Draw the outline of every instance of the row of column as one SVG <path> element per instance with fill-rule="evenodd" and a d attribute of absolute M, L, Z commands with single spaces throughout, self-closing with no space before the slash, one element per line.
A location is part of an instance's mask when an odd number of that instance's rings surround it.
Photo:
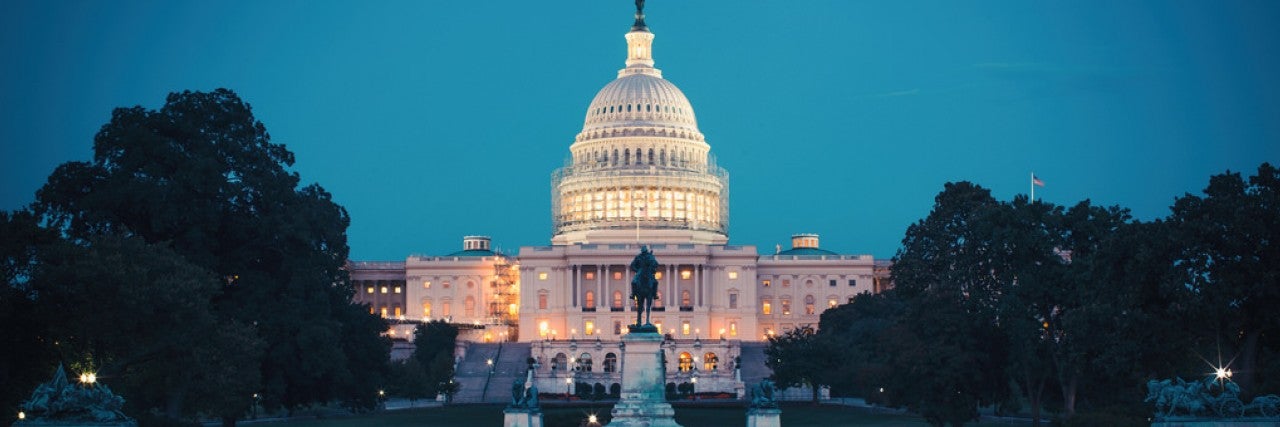
<path fill-rule="evenodd" d="M 664 274 L 665 290 L 661 293 L 666 300 L 659 302 L 663 308 L 673 306 L 665 302 L 679 295 L 677 275 L 680 273 L 677 265 L 666 265 Z M 605 288 L 606 278 L 610 271 L 607 265 L 595 265 L 595 308 L 602 306 L 601 299 L 607 297 L 612 299 L 612 294 L 606 294 Z M 588 266 L 582 265 L 572 265 L 571 270 L 571 278 L 572 308 L 580 308 L 579 297 L 584 289 L 580 279 Z M 695 265 L 693 271 L 694 288 L 692 292 L 697 307 L 704 307 L 704 265 Z M 629 288 L 633 274 L 627 266 L 616 266 L 621 267 L 624 274 L 622 283 Z M 630 294 L 624 292 L 624 298 L 629 298 Z M 612 300 L 604 306 L 612 307 Z M 624 302 L 623 307 L 630 305 Z M 691 306 L 696 305 L 692 301 Z M 677 308 L 682 304 L 676 304 Z"/>

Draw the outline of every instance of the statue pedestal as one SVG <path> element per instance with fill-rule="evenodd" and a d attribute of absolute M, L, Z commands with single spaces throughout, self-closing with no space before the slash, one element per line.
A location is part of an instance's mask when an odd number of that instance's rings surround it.
<path fill-rule="evenodd" d="M 540 411 L 521 408 L 508 408 L 503 411 L 504 415 L 503 427 L 542 427 L 542 414 Z"/>
<path fill-rule="evenodd" d="M 608 426 L 613 427 L 681 427 L 674 420 L 674 411 L 669 403 L 665 402 L 665 372 L 662 360 L 662 336 L 655 332 L 632 332 L 621 337 L 625 347 L 623 352 L 621 394 L 619 402 L 611 409 L 612 419 Z"/>
<path fill-rule="evenodd" d="M 772 408 L 749 408 L 747 415 L 747 427 L 781 427 L 780 414 L 780 409 Z"/>

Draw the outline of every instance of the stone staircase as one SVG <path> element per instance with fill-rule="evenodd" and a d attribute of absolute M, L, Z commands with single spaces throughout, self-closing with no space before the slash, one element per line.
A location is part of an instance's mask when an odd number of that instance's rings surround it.
<path fill-rule="evenodd" d="M 455 382 L 460 386 L 453 398 L 453 403 L 498 403 L 507 402 L 510 398 L 510 389 L 515 380 L 524 376 L 527 365 L 526 360 L 531 354 L 531 346 L 527 343 L 469 343 L 464 356 L 455 369 Z M 493 364 L 488 364 L 491 359 Z"/>

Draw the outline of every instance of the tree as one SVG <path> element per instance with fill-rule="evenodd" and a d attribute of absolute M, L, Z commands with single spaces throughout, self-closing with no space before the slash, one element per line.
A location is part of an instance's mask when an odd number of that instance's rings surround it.
<path fill-rule="evenodd" d="M 12 212 L 0 211 L 0 278 L 3 282 L 0 286 L 0 349 L 0 385 L 0 408 L 15 410 L 39 383 L 47 380 L 58 364 L 56 348 L 49 332 L 50 314 L 38 306 L 37 295 L 32 287 L 31 278 L 49 246 L 61 242 L 56 232 L 39 226 L 37 217 L 30 212 L 21 210 Z"/>
<path fill-rule="evenodd" d="M 427 390 L 428 395 L 444 394 L 447 398 L 456 392 L 458 385 L 453 381 L 454 373 L 454 354 L 458 332 L 458 328 L 439 319 L 419 325 L 415 330 L 414 352 L 411 358 L 416 360 L 419 365 L 425 367 Z"/>
<path fill-rule="evenodd" d="M 159 111 L 138 107 L 117 109 L 95 137 L 92 162 L 69 162 L 58 167 L 37 194 L 36 212 L 76 242 L 107 234 L 140 238 L 148 244 L 163 244 L 216 280 L 216 291 L 211 299 L 217 317 L 233 320 L 253 328 L 265 347 L 257 361 L 263 406 L 292 408 L 342 398 L 367 408 L 376 403 L 376 387 L 370 387 L 365 372 L 382 372 L 389 346 L 377 337 L 387 326 L 350 302 L 352 291 L 344 268 L 348 250 L 345 233 L 349 218 L 324 189 L 315 184 L 299 188 L 300 176 L 285 169 L 293 164 L 293 154 L 282 145 L 272 144 L 263 124 L 254 119 L 250 107 L 230 91 L 172 93 Z"/>
<path fill-rule="evenodd" d="M 830 381 L 833 395 L 847 395 L 863 397 L 867 402 L 888 403 L 883 391 L 886 386 L 891 386 L 893 371 L 890 352 L 895 336 L 890 333 L 899 322 L 904 308 L 895 292 L 890 290 L 879 294 L 861 294 L 854 297 L 852 302 L 824 311 L 820 318 L 818 339 L 826 341 L 829 348 L 840 349 L 837 353 L 839 361 L 826 376 Z"/>
<path fill-rule="evenodd" d="M 993 246 L 993 229 L 989 220 L 999 206 L 986 189 L 967 182 L 947 183 L 935 200 L 934 208 L 926 218 L 909 226 L 891 272 L 896 291 L 906 307 L 894 351 L 895 383 L 893 399 L 921 413 L 933 425 L 959 425 L 976 418 L 978 405 L 1005 401 L 1009 393 L 1006 365 L 1007 338 L 998 331 L 999 298 L 1003 293 L 997 247 Z"/>
<path fill-rule="evenodd" d="M 1205 308 L 1203 322 L 1217 334 L 1216 340 L 1236 351 L 1235 379 L 1247 393 L 1255 393 L 1259 368 L 1269 364 L 1257 360 L 1264 348 L 1279 345 L 1280 314 L 1274 307 L 1280 306 L 1280 170 L 1264 162 L 1247 181 L 1238 173 L 1229 172 L 1211 177 L 1203 197 L 1189 194 L 1175 200 L 1170 221 L 1185 246 L 1175 265 L 1184 270 L 1199 305 Z"/>
<path fill-rule="evenodd" d="M 796 386 L 809 386 L 812 391 L 812 403 L 816 405 L 819 400 L 819 387 L 831 384 L 830 369 L 839 364 L 837 360 L 839 351 L 826 345 L 826 341 L 820 340 L 814 328 L 808 325 L 803 325 L 778 335 L 770 336 L 765 350 L 766 364 L 773 372 L 770 377 L 775 383 L 784 388 Z"/>

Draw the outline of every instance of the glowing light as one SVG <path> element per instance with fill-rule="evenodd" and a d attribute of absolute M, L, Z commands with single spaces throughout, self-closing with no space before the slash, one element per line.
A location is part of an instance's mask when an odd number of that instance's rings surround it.
<path fill-rule="evenodd" d="M 1215 375 L 1218 380 L 1225 380 L 1231 378 L 1232 372 L 1229 368 L 1221 367 L 1215 369 Z"/>
<path fill-rule="evenodd" d="M 493 365 L 493 360 L 491 359 L 487 359 L 486 361 L 487 365 Z"/>
<path fill-rule="evenodd" d="M 25 412 L 21 411 L 19 411 L 18 415 L 18 419 L 21 420 L 25 420 L 26 416 Z M 594 418 L 594 415 L 591 417 Z"/>
<path fill-rule="evenodd" d="M 79 379 L 81 383 L 88 384 L 92 384 L 96 383 L 96 374 L 91 372 L 86 373 L 82 373 Z"/>
<path fill-rule="evenodd" d="M 595 414 L 591 414 L 588 418 L 588 422 L 593 424 L 597 423 L 597 417 Z"/>
<path fill-rule="evenodd" d="M 572 384 L 572 379 L 567 377 L 565 380 L 566 385 Z"/>

